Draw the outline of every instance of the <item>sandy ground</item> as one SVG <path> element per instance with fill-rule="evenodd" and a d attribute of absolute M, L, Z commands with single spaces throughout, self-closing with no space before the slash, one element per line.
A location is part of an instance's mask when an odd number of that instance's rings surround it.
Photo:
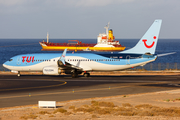
<path fill-rule="evenodd" d="M 91 106 L 91 102 L 94 101 L 112 102 L 113 103 L 118 107 L 112 109 L 115 109 L 124 105 L 122 104 L 130 104 L 133 106 L 141 105 L 143 104 L 147 104 L 161 108 L 170 108 L 175 107 L 179 109 L 180 109 L 180 89 L 176 89 L 178 90 L 165 91 L 149 93 L 137 94 L 127 95 L 115 96 L 107 97 L 93 98 L 76 100 L 57 102 L 56 104 L 57 108 L 38 108 L 38 105 L 19 106 L 8 108 L 0 108 L 0 120 L 30 120 L 34 119 L 49 120 L 99 120 L 179 120 L 180 118 L 180 113 L 179 111 L 179 116 L 167 115 L 160 115 L 156 116 L 146 115 L 137 115 L 131 116 L 115 114 L 114 113 L 100 114 L 96 112 L 92 112 L 76 111 L 75 110 L 79 108 L 82 108 L 82 106 Z M 180 75 L 180 71 L 170 71 L 166 72 L 162 71 L 158 72 L 151 72 L 133 71 L 129 72 L 125 71 L 126 72 L 109 72 L 108 74 L 103 72 L 96 73 L 94 72 L 90 74 L 93 75 L 102 75 L 106 74 L 107 75 Z M 66 111 L 65 113 L 58 112 L 54 112 L 59 109 L 67 110 Z M 15 73 L 5 72 L 0 72 L 0 74 L 13 74 Z M 43 74 L 41 73 L 30 73 L 33 74 Z M 70 107 L 74 106 L 74 110 Z M 104 107 L 106 109 L 110 109 L 105 107 Z M 24 73 L 22 74 L 26 74 L 28 73 Z M 149 111 L 144 111 L 147 112 Z"/>
<path fill-rule="evenodd" d="M 73 111 L 70 107 L 70 106 L 74 106 L 75 108 L 79 108 L 83 106 L 89 106 L 91 105 L 91 101 L 97 101 L 112 102 L 117 106 L 121 106 L 126 103 L 130 104 L 133 106 L 144 104 L 148 104 L 154 106 L 156 106 L 162 108 L 169 108 L 176 107 L 180 108 L 180 99 L 179 101 L 180 95 L 180 89 L 177 90 L 165 91 L 151 93 L 139 94 L 126 95 L 106 97 L 94 98 L 75 100 L 59 102 L 56 103 L 57 108 L 38 108 L 38 105 L 20 106 L 9 108 L 1 108 L 0 111 L 0 120 L 10 120 L 29 119 L 33 119 L 33 116 L 35 116 L 35 119 L 52 120 L 90 120 L 94 119 L 103 120 L 115 120 L 119 119 L 124 120 L 130 120 L 128 119 L 135 120 L 165 120 L 179 120 L 180 118 L 180 117 L 175 116 L 177 117 L 163 115 L 157 116 L 145 116 L 143 115 L 127 116 L 111 114 L 104 114 L 92 113 L 80 111 Z M 53 112 L 58 109 L 60 108 L 64 109 L 68 111 L 64 113 L 59 112 L 55 113 Z"/>

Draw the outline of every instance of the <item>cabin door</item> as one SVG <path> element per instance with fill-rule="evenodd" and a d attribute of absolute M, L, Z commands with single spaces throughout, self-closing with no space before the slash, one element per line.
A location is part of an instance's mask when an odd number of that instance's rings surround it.
<path fill-rule="evenodd" d="M 19 56 L 17 58 L 17 65 L 21 65 L 22 59 L 21 58 L 23 57 Z"/>
<path fill-rule="evenodd" d="M 126 65 L 130 65 L 130 55 L 127 55 L 126 58 Z"/>

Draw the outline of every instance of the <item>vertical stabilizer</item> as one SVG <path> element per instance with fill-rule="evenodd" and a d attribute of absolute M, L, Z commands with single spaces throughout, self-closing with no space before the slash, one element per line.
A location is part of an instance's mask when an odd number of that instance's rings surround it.
<path fill-rule="evenodd" d="M 161 26 L 162 20 L 155 20 L 154 22 L 144 35 L 134 47 L 130 49 L 120 52 L 121 53 L 131 53 L 142 54 L 149 53 L 154 54 L 155 52 L 156 47 L 158 39 Z"/>

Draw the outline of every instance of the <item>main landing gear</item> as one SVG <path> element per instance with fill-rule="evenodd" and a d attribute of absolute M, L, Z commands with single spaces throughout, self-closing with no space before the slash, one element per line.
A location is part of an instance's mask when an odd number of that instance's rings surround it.
<path fill-rule="evenodd" d="M 74 73 L 71 73 L 71 77 L 74 78 L 78 77 L 78 75 L 75 71 Z"/>
<path fill-rule="evenodd" d="M 78 73 L 77 72 L 73 72 L 72 74 L 71 72 L 71 77 L 74 78 L 78 77 Z M 84 72 L 83 76 L 86 77 L 90 77 L 90 73 L 88 73 Z"/>
<path fill-rule="evenodd" d="M 86 77 L 90 77 L 90 73 L 84 73 L 83 76 Z"/>

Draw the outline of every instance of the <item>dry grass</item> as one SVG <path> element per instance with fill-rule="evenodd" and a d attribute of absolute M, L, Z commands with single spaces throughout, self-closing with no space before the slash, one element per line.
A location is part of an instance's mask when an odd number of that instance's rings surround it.
<path fill-rule="evenodd" d="M 99 118 L 95 115 L 92 115 L 92 118 Z"/>
<path fill-rule="evenodd" d="M 171 99 L 168 99 L 164 101 L 168 102 L 171 101 L 169 100 Z"/>
<path fill-rule="evenodd" d="M 177 98 L 174 100 L 179 101 L 180 101 L 180 98 Z"/>
<path fill-rule="evenodd" d="M 173 108 L 163 108 L 155 106 L 154 106 L 147 104 L 141 104 L 143 105 L 138 105 L 134 107 L 137 108 L 138 114 L 140 116 L 170 116 L 179 117 L 180 115 L 180 108 L 175 107 Z"/>
<path fill-rule="evenodd" d="M 90 107 L 87 105 L 83 105 L 83 107 L 88 108 Z"/>
<path fill-rule="evenodd" d="M 69 106 L 69 109 L 71 109 L 75 110 L 75 106 Z"/>
<path fill-rule="evenodd" d="M 53 113 L 58 113 L 56 112 L 64 113 L 64 115 L 70 115 L 77 112 L 86 113 L 92 114 L 92 118 L 98 118 L 97 115 L 106 115 L 108 114 L 116 116 L 120 115 L 121 116 L 161 116 L 176 117 L 180 117 L 180 108 L 176 107 L 166 108 L 159 107 L 148 104 L 142 104 L 134 106 L 129 103 L 122 103 L 122 106 L 115 106 L 114 103 L 110 102 L 95 101 L 91 101 L 91 105 L 82 105 L 81 107 L 77 108 L 74 106 L 70 106 L 69 109 L 71 112 L 61 108 L 56 109 Z M 36 115 L 31 113 L 30 115 L 26 115 L 21 117 L 21 119 L 26 119 L 24 120 L 31 119 L 36 119 L 37 117 Z M 49 114 L 49 117 L 55 117 L 54 115 L 46 111 L 40 111 L 39 113 L 40 115 Z"/>
<path fill-rule="evenodd" d="M 74 112 L 82 112 L 86 113 L 87 112 L 91 114 L 98 114 L 102 115 L 109 114 L 115 115 L 130 116 L 169 116 L 180 117 L 180 108 L 175 108 L 177 107 L 171 108 L 163 108 L 155 106 L 153 106 L 149 104 L 143 104 L 134 106 L 129 103 L 124 103 L 123 102 L 122 107 L 116 106 L 111 102 L 105 102 L 91 101 L 91 105 L 87 107 L 87 105 L 83 105 L 82 107 L 78 108 L 75 109 Z"/>
<path fill-rule="evenodd" d="M 128 103 L 122 103 L 122 106 L 125 107 L 132 107 L 132 105 Z"/>
<path fill-rule="evenodd" d="M 73 113 L 70 112 L 65 112 L 64 115 L 69 115 Z"/>
<path fill-rule="evenodd" d="M 125 95 L 123 95 L 123 97 L 128 97 Z"/>
<path fill-rule="evenodd" d="M 180 101 L 180 98 L 175 98 L 177 99 L 168 99 L 162 101 L 171 102 Z"/>
<path fill-rule="evenodd" d="M 58 112 L 62 113 L 66 113 L 68 111 L 62 108 L 59 108 L 57 109 L 53 112 L 54 114 Z"/>
<path fill-rule="evenodd" d="M 47 114 L 51 114 L 49 112 L 45 111 L 40 111 L 39 114 L 43 115 Z"/>
<path fill-rule="evenodd" d="M 56 117 L 54 115 L 50 115 L 49 117 Z"/>
<path fill-rule="evenodd" d="M 160 107 L 153 106 L 149 104 L 139 104 L 141 105 L 136 105 L 135 108 L 140 109 L 147 109 L 158 108 Z"/>
<path fill-rule="evenodd" d="M 82 112 L 86 113 L 87 112 L 92 114 L 93 113 L 98 114 L 102 114 L 100 115 L 105 114 L 111 114 L 111 110 L 112 112 L 115 106 L 114 103 L 110 102 L 103 102 L 95 101 L 91 101 L 91 105 L 90 106 L 86 105 L 81 106 L 83 107 L 77 108 L 73 111 L 76 112 Z"/>
<path fill-rule="evenodd" d="M 91 101 L 91 105 L 93 106 L 106 107 L 115 107 L 114 103 L 110 102 L 106 102 L 96 101 Z"/>
<path fill-rule="evenodd" d="M 25 119 L 23 120 L 31 119 L 35 119 L 39 116 L 37 116 L 31 113 L 30 115 L 25 115 L 20 117 L 20 119 Z"/>

